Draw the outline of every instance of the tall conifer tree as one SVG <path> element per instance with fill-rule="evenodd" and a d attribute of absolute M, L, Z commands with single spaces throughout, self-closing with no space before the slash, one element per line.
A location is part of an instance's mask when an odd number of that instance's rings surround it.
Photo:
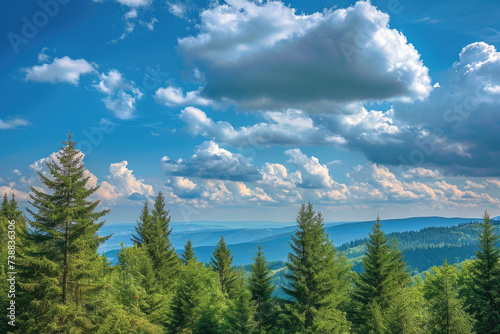
<path fill-rule="evenodd" d="M 134 227 L 137 235 L 133 234 L 130 240 L 140 246 L 144 244 L 148 244 L 149 242 L 147 233 L 152 233 L 152 219 L 149 208 L 148 202 L 146 199 L 139 219 L 136 226 Z"/>
<path fill-rule="evenodd" d="M 273 311 L 273 301 L 272 294 L 274 291 L 274 287 L 271 281 L 272 277 L 272 273 L 267 264 L 261 245 L 259 244 L 253 264 L 250 264 L 251 272 L 249 279 L 249 287 L 251 294 L 251 298 L 255 305 L 255 313 L 254 317 L 257 325 L 257 331 L 259 334 L 268 332 L 271 329 L 275 315 Z"/>
<path fill-rule="evenodd" d="M 169 225 L 170 221 L 169 211 L 165 210 L 165 205 L 164 196 L 160 190 L 155 199 L 154 205 L 151 211 L 151 227 L 149 230 L 146 224 L 144 234 L 147 238 L 145 245 L 152 260 L 155 271 L 158 279 L 161 283 L 163 287 L 169 287 L 178 275 L 179 265 L 179 258 L 173 246 L 170 241 L 169 237 L 172 231 Z"/>
<path fill-rule="evenodd" d="M 336 251 L 325 232 L 322 215 L 313 211 L 313 207 L 311 203 L 302 206 L 297 218 L 297 227 L 290 243 L 292 250 L 288 257 L 287 267 L 290 273 L 284 275 L 290 281 L 290 287 L 282 287 L 283 291 L 291 298 L 285 307 L 288 322 L 287 327 L 292 333 L 341 333 L 347 331 L 347 322 L 343 312 L 337 307 L 342 298 L 339 287 L 339 266 L 336 256 Z"/>
<path fill-rule="evenodd" d="M 466 312 L 463 300 L 459 298 L 457 285 L 458 279 L 458 268 L 449 265 L 447 260 L 442 267 L 433 267 L 432 272 L 427 272 L 424 287 L 424 297 L 429 301 L 430 315 L 429 332 L 435 334 L 468 334 L 473 333 L 473 318 Z"/>
<path fill-rule="evenodd" d="M 105 221 L 99 221 L 109 210 L 96 211 L 100 201 L 92 201 L 88 198 L 97 191 L 98 187 L 93 187 L 88 184 L 89 176 L 82 161 L 84 155 L 76 148 L 76 144 L 69 133 L 67 140 L 56 156 L 56 160 L 47 163 L 49 175 L 37 172 L 46 190 L 44 192 L 32 186 L 30 195 L 32 208 L 27 209 L 33 219 L 29 222 L 31 229 L 28 238 L 32 244 L 21 261 L 25 276 L 20 284 L 27 313 L 33 315 L 25 322 L 32 332 L 65 331 L 72 327 L 88 328 L 92 326 L 87 318 L 79 315 L 86 307 L 90 307 L 90 298 L 100 287 L 98 274 L 103 264 L 97 252 L 98 246 L 108 239 L 97 234 Z M 54 307 L 57 302 L 61 304 L 60 308 Z"/>
<path fill-rule="evenodd" d="M 359 303 L 359 309 L 353 313 L 352 319 L 360 330 L 360 332 L 366 332 L 383 333 L 390 324 L 391 320 L 388 315 L 390 307 L 398 294 L 403 293 L 402 289 L 409 284 L 410 278 L 407 272 L 402 253 L 399 249 L 397 239 L 391 244 L 381 228 L 382 225 L 378 216 L 376 222 L 373 226 L 372 230 L 366 243 L 366 253 L 362 260 L 363 268 L 364 271 L 360 274 L 355 291 L 353 296 L 355 301 Z"/>
<path fill-rule="evenodd" d="M 473 302 L 471 306 L 476 316 L 476 329 L 478 333 L 500 333 L 500 270 L 499 266 L 500 254 L 500 250 L 498 247 L 499 237 L 495 231 L 495 227 L 491 224 L 489 215 L 486 211 L 484 215 L 484 220 L 479 226 L 479 249 L 476 253 L 476 259 L 474 262 L 473 273 L 474 271 L 472 288 L 473 292 Z"/>
<path fill-rule="evenodd" d="M 222 291 L 232 297 L 232 289 L 234 285 L 237 278 L 236 274 L 232 265 L 233 258 L 231 255 L 231 250 L 227 246 L 223 236 L 221 236 L 220 240 L 215 249 L 213 253 L 213 257 L 211 259 L 211 264 L 213 265 L 214 269 L 219 275 L 220 283 Z"/>
<path fill-rule="evenodd" d="M 190 260 L 194 260 L 196 261 L 195 253 L 193 248 L 192 243 L 190 239 L 188 239 L 184 248 L 184 249 L 181 254 L 181 260 L 182 264 L 187 265 L 187 264 Z"/>

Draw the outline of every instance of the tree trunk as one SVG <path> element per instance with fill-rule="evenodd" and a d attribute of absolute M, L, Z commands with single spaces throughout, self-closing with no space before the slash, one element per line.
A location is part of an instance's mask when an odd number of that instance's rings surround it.
<path fill-rule="evenodd" d="M 66 222 L 65 237 L 65 252 L 64 259 L 63 278 L 63 282 L 62 303 L 66 305 L 67 297 L 68 274 L 68 269 L 69 247 L 69 223 L 70 219 L 68 218 Z"/>

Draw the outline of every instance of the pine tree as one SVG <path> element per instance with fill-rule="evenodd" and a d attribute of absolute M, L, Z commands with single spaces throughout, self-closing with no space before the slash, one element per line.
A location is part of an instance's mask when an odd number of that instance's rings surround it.
<path fill-rule="evenodd" d="M 137 225 L 134 227 L 137 235 L 132 235 L 131 241 L 139 245 L 139 246 L 145 244 L 149 244 L 149 240 L 147 234 L 152 232 L 152 219 L 149 208 L 148 202 L 149 201 L 145 200 L 144 205 L 138 222 L 137 220 Z"/>
<path fill-rule="evenodd" d="M 229 308 L 226 316 L 227 320 L 226 332 L 229 334 L 247 334 L 254 333 L 255 326 L 255 322 L 253 318 L 254 308 L 251 299 L 252 295 L 245 284 L 244 275 L 243 271 L 237 271 L 237 278 L 234 285 L 234 299 L 229 301 Z"/>
<path fill-rule="evenodd" d="M 222 315 L 226 310 L 226 302 L 218 283 L 218 275 L 212 270 L 205 267 L 203 263 L 194 261 L 190 261 L 180 269 L 180 277 L 169 313 L 168 333 L 219 333 L 222 325 Z"/>
<path fill-rule="evenodd" d="M 181 254 L 181 262 L 183 265 L 187 265 L 187 263 L 191 260 L 197 261 L 196 260 L 198 259 L 195 257 L 195 253 L 194 250 L 192 246 L 192 243 L 190 239 L 189 238 Z"/>
<path fill-rule="evenodd" d="M 253 264 L 250 264 L 251 272 L 249 280 L 249 287 L 251 294 L 251 298 L 256 307 L 254 316 L 257 326 L 257 334 L 266 333 L 271 329 L 275 315 L 273 308 L 274 308 L 272 295 L 274 291 L 274 287 L 271 281 L 272 277 L 272 273 L 267 264 L 261 245 L 259 244 Z"/>
<path fill-rule="evenodd" d="M 465 310 L 464 304 L 463 300 L 459 298 L 457 285 L 458 277 L 458 268 L 449 265 L 447 261 L 440 267 L 432 267 L 432 274 L 428 272 L 426 275 L 424 287 L 424 296 L 429 303 L 430 317 L 429 329 L 431 334 L 468 334 L 473 333 L 473 319 Z"/>
<path fill-rule="evenodd" d="M 478 333 L 500 333 L 500 270 L 499 266 L 500 254 L 500 250 L 498 247 L 499 237 L 495 232 L 495 227 L 491 224 L 489 216 L 485 211 L 483 222 L 479 224 L 479 249 L 476 253 L 476 259 L 474 263 L 472 278 L 473 282 L 472 286 L 473 298 L 472 308 L 475 312 L 476 318 L 476 329 Z"/>
<path fill-rule="evenodd" d="M 339 267 L 336 255 L 336 251 L 325 232 L 321 213 L 316 214 L 310 202 L 307 207 L 303 204 L 297 218 L 297 227 L 290 243 L 293 252 L 288 255 L 287 267 L 290 273 L 284 275 L 290 281 L 290 287 L 282 287 L 283 291 L 291 298 L 284 307 L 288 324 L 288 330 L 293 333 L 338 333 L 345 332 L 347 328 L 347 322 L 343 313 L 338 307 L 340 302 L 344 297 L 340 296 L 339 281 Z"/>
<path fill-rule="evenodd" d="M 232 265 L 233 258 L 231 255 L 231 250 L 227 246 L 223 236 L 222 236 L 216 247 L 213 253 L 213 257 L 211 259 L 211 263 L 214 269 L 219 275 L 220 285 L 223 292 L 228 294 L 232 298 L 233 287 L 237 278 L 236 274 Z"/>
<path fill-rule="evenodd" d="M 144 234 L 148 240 L 144 244 L 153 262 L 153 266 L 155 270 L 157 279 L 159 280 L 164 288 L 170 288 L 178 275 L 179 265 L 179 259 L 177 254 L 169 239 L 172 230 L 169 226 L 170 220 L 169 211 L 165 210 L 165 205 L 163 193 L 159 192 L 156 197 L 153 208 L 151 211 L 151 228 L 149 232 L 146 224 Z"/>
<path fill-rule="evenodd" d="M 33 209 L 27 209 L 33 218 L 29 223 L 32 227 L 27 238 L 31 243 L 20 264 L 23 268 L 24 278 L 19 283 L 23 294 L 25 309 L 30 318 L 25 320 L 28 327 L 27 332 L 42 332 L 65 331 L 73 327 L 89 329 L 92 325 L 86 317 L 79 315 L 85 307 L 90 307 L 90 297 L 101 287 L 96 273 L 101 266 L 101 260 L 97 252 L 98 246 L 108 239 L 97 234 L 105 221 L 98 222 L 109 210 L 96 211 L 99 201 L 90 201 L 89 197 L 97 191 L 98 187 L 92 187 L 87 184 L 89 177 L 82 162 L 83 156 L 76 148 L 69 133 L 68 138 L 56 156 L 58 160 L 47 163 L 50 177 L 44 175 L 39 172 L 39 176 L 47 191 L 45 192 L 32 187 L 30 196 Z"/>
<path fill-rule="evenodd" d="M 390 325 L 391 320 L 388 316 L 389 309 L 397 295 L 402 292 L 400 290 L 409 284 L 410 278 L 406 271 L 406 268 L 401 251 L 399 251 L 398 245 L 396 240 L 391 244 L 381 229 L 382 225 L 378 216 L 376 222 L 373 227 L 366 245 L 366 253 L 362 260 L 363 268 L 364 272 L 360 274 L 353 297 L 360 307 L 356 310 L 352 316 L 352 320 L 357 326 L 360 332 L 365 332 L 384 333 L 386 327 Z"/>

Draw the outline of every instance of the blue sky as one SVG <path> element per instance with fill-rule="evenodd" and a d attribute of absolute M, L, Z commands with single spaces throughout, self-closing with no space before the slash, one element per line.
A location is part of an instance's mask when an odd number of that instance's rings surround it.
<path fill-rule="evenodd" d="M 494 214 L 500 212 L 500 114 L 500 42 L 499 5 L 494 1 L 334 1 L 181 1 L 135 0 L 93 1 L 43 0 L 26 3 L 9 2 L 1 18 L 0 78 L 2 89 L 0 115 L 0 192 L 14 193 L 26 206 L 30 186 L 41 187 L 35 172 L 46 172 L 45 162 L 52 158 L 69 130 L 80 144 L 92 185 L 102 185 L 97 195 L 103 206 L 111 208 L 110 222 L 134 222 L 143 201 L 163 190 L 174 220 L 293 220 L 301 202 L 312 201 L 328 220 L 372 219 L 378 211 L 383 218 L 430 215 L 453 216 L 480 216 L 486 208 Z"/>

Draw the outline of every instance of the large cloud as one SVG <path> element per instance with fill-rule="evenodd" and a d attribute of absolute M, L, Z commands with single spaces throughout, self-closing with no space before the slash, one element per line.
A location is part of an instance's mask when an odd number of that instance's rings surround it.
<path fill-rule="evenodd" d="M 397 165 L 412 165 L 416 167 L 427 167 L 443 169 L 446 174 L 480 176 L 500 176 L 500 148 L 497 144 L 500 140 L 500 115 L 497 111 L 500 107 L 500 53 L 492 46 L 482 42 L 477 42 L 464 47 L 459 56 L 459 60 L 447 71 L 447 79 L 440 84 L 425 101 L 417 101 L 411 104 L 395 103 L 390 113 L 391 123 L 398 127 L 398 131 L 384 134 L 381 141 L 343 135 L 347 138 L 350 148 L 364 152 L 371 161 L 384 164 Z"/>
<path fill-rule="evenodd" d="M 297 15 L 293 9 L 278 1 L 272 1 L 262 4 L 244 0 L 228 0 L 226 4 L 213 7 L 202 12 L 199 35 L 179 39 L 179 50 L 186 60 L 199 64 L 205 71 L 207 82 L 204 92 L 207 97 L 215 99 L 229 99 L 237 102 L 239 106 L 250 108 L 270 108 L 297 107 L 324 113 L 335 112 L 339 105 L 355 101 L 397 99 L 409 100 L 425 98 L 432 89 L 427 69 L 423 64 L 418 53 L 400 32 L 388 27 L 389 17 L 367 2 L 360 2 L 346 9 L 330 10 L 309 15 Z"/>
<path fill-rule="evenodd" d="M 197 177 L 207 179 L 214 179 L 240 181 L 253 181 L 261 179 L 261 175 L 258 171 L 256 167 L 252 165 L 249 159 L 238 153 L 233 153 L 225 149 L 221 148 L 214 141 L 206 141 L 197 147 L 189 162 L 181 159 L 174 161 L 166 156 L 162 158 L 162 166 L 170 175 Z"/>

